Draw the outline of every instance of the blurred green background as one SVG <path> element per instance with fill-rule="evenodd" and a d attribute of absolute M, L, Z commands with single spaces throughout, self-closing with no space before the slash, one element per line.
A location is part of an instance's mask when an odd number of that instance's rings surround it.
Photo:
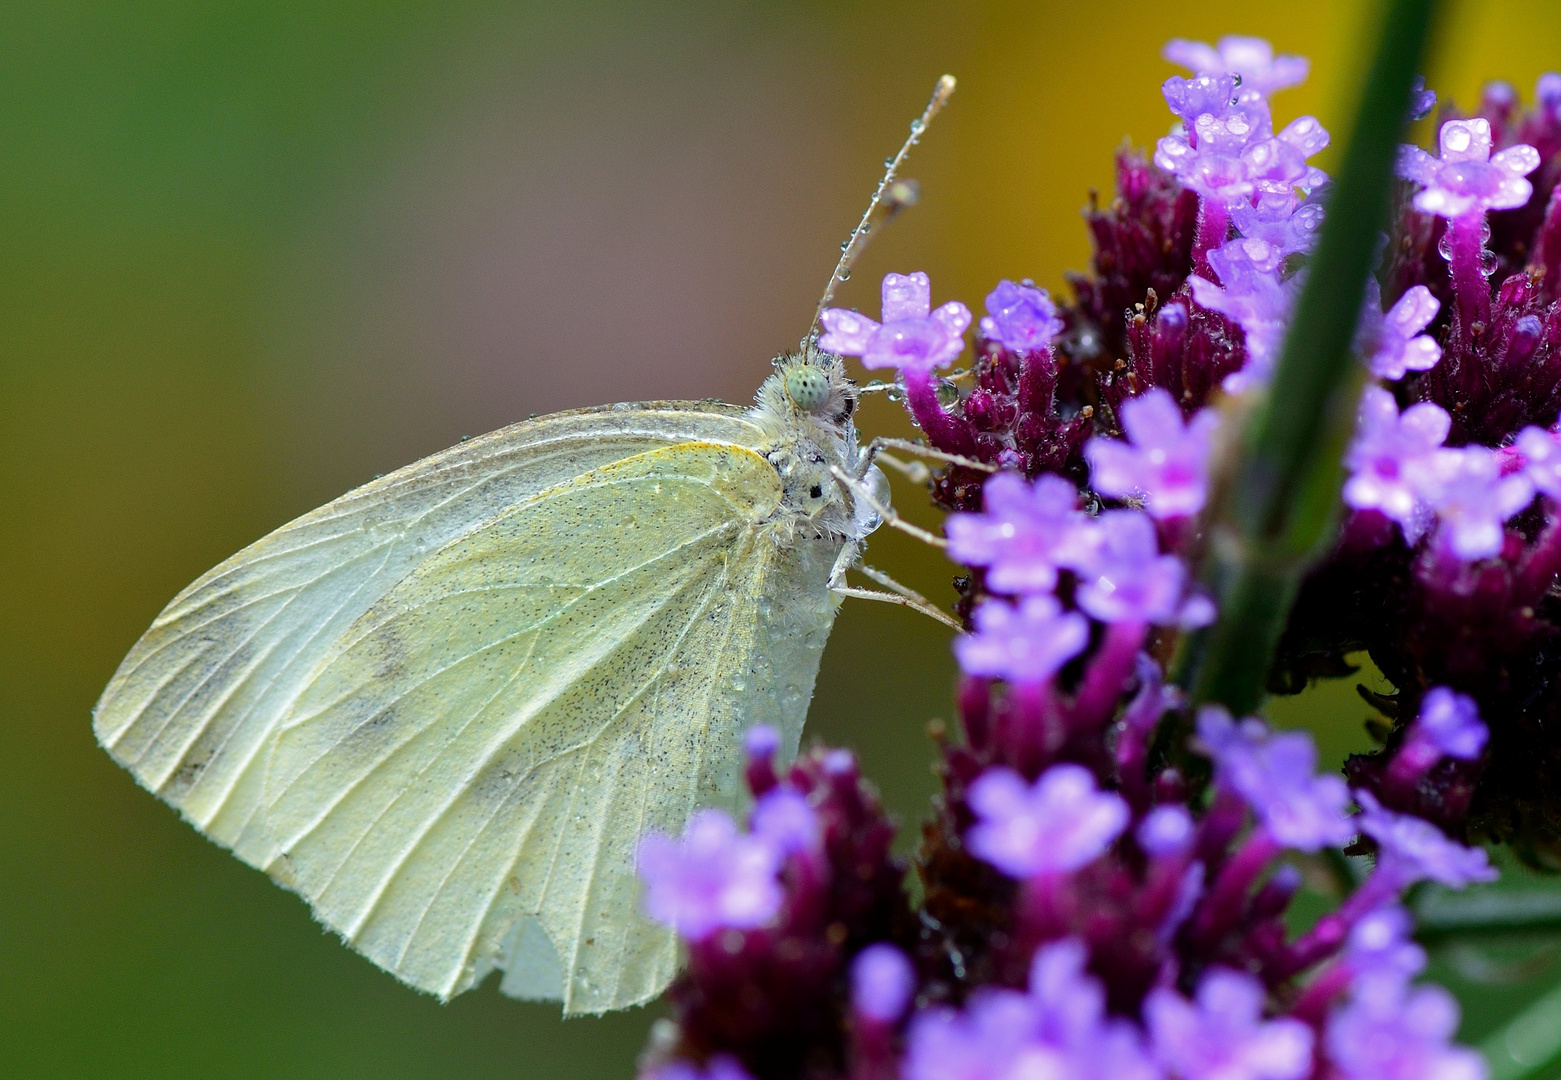
<path fill-rule="evenodd" d="M 1165 129 L 1163 39 L 1254 32 L 1314 59 L 1312 82 L 1279 98 L 1279 118 L 1315 111 L 1339 136 L 1374 5 L 1332 0 L 1287 5 L 1039 2 L 354 2 L 98 3 L 60 0 L 0 7 L 0 883 L 0 1068 L 16 1077 L 626 1077 L 654 1010 L 561 1024 L 555 1008 L 511 1002 L 486 986 L 444 1007 L 399 985 L 313 925 L 302 903 L 198 836 L 95 748 L 88 711 L 122 655 L 178 588 L 263 532 L 377 474 L 529 413 L 649 396 L 747 399 L 775 351 L 794 342 L 880 167 L 943 70 L 961 79 L 954 103 L 911 161 L 925 200 L 872 249 L 840 301 L 876 312 L 875 283 L 885 270 L 929 270 L 937 298 L 978 303 L 998 277 L 1030 276 L 1054 288 L 1089 255 L 1078 212 L 1091 186 L 1109 192 L 1111 152 L 1125 136 L 1143 145 Z M 943 631 L 900 610 L 847 606 L 827 653 L 809 731 L 857 747 L 901 819 L 914 822 L 932 789 L 924 722 L 945 710 L 953 672 Z M 1527 93 L 1542 70 L 1561 67 L 1561 11 L 1518 1 L 1456 5 L 1430 76 L 1433 87 L 1468 102 L 1486 77 L 1508 78 Z M 1283 719 L 1316 727 L 1333 759 L 1358 742 L 1363 708 L 1344 684 L 1284 706 Z M 879 534 L 872 561 L 943 599 L 950 569 L 900 537 Z M 1473 1037 L 1511 1005 L 1486 982 L 1465 985 Z M 901 421 L 877 402 L 865 426 L 888 431 Z M 927 520 L 917 491 L 901 487 L 897 500 Z"/>

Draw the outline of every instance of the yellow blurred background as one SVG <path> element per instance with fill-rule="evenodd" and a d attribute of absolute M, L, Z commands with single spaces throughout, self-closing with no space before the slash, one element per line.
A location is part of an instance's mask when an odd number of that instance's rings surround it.
<path fill-rule="evenodd" d="M 925 200 L 871 250 L 839 301 L 875 313 L 882 272 L 927 269 L 936 297 L 978 305 L 997 278 L 1030 276 L 1055 289 L 1089 254 L 1078 212 L 1091 186 L 1110 193 L 1112 152 L 1125 136 L 1142 146 L 1168 129 L 1158 49 L 1166 37 L 1253 33 L 1314 59 L 1313 80 L 1277 99 L 1278 120 L 1313 111 L 1339 135 L 1375 6 L 1355 0 L 1297 2 L 795 2 L 526 3 L 298 0 L 118 4 L 55 0 L 0 8 L 0 1069 L 15 1077 L 626 1077 L 654 1010 L 561 1024 L 555 1008 L 511 1002 L 485 986 L 444 1007 L 395 983 L 313 924 L 301 902 L 196 835 L 94 746 L 88 710 L 125 651 L 179 587 L 262 533 L 376 474 L 530 413 L 643 397 L 749 397 L 773 353 L 799 338 L 842 239 L 937 75 L 955 72 L 961 89 L 910 163 Z M 944 631 L 901 610 L 846 608 L 825 659 L 809 732 L 857 747 L 900 818 L 914 823 L 933 787 L 924 723 L 946 711 L 953 674 Z M 1468 1 L 1452 9 L 1430 85 L 1469 102 L 1485 77 L 1509 78 L 1527 96 L 1541 71 L 1561 67 L 1561 13 L 1554 4 Z M 872 561 L 944 600 L 951 569 L 901 537 L 879 534 Z M 1357 741 L 1363 710 L 1344 686 L 1302 711 L 1335 759 Z M 869 431 L 902 425 L 881 401 L 866 412 Z M 930 521 L 919 492 L 900 486 L 898 503 Z"/>

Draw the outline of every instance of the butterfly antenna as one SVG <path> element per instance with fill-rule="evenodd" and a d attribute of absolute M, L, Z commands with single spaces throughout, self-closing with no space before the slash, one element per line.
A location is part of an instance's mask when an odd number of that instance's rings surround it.
<path fill-rule="evenodd" d="M 956 86 L 955 77 L 946 74 L 941 76 L 923 113 L 911 122 L 909 134 L 897 153 L 885 161 L 885 171 L 861 219 L 841 248 L 842 252 L 816 308 L 814 317 L 801 344 L 805 352 L 811 353 L 816 350 L 816 340 L 822 314 L 833 298 L 839 284 L 849 279 L 853 265 L 866 248 L 873 231 L 872 217 L 882 207 L 886 208 L 885 225 L 906 208 L 916 203 L 919 193 L 915 180 L 898 181 L 897 173 L 912 147 L 916 145 L 928 126 L 948 101 Z"/>

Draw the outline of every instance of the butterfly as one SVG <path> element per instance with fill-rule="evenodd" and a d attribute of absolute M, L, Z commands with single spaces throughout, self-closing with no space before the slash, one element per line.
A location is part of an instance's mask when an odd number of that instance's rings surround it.
<path fill-rule="evenodd" d="M 892 593 L 846 586 L 866 538 L 892 510 L 873 456 L 893 439 L 860 446 L 853 421 L 859 394 L 838 358 L 807 339 L 801 351 L 780 356 L 748 409 L 713 401 L 622 404 L 540 417 L 467 441 L 365 485 L 271 533 L 203 575 L 170 602 L 126 657 L 94 708 L 94 732 L 112 757 L 204 834 L 307 899 L 315 916 L 365 956 L 409 985 L 446 999 L 502 970 L 501 991 L 519 998 L 561 1000 L 566 1014 L 604 1012 L 651 999 L 669 983 L 679 959 L 673 933 L 640 914 L 633 852 L 646 832 L 677 833 L 697 807 L 737 804 L 743 733 L 758 723 L 778 731 L 783 755 L 795 754 L 825 643 L 843 595 L 907 603 L 949 624 L 924 598 L 863 567 Z M 845 275 L 868 220 L 920 129 L 913 125 L 819 303 Z"/>

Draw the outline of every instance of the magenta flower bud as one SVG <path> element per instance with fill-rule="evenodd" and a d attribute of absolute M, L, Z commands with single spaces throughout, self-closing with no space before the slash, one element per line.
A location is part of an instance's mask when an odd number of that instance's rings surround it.
<path fill-rule="evenodd" d="M 851 965 L 851 994 L 852 1008 L 858 1015 L 881 1024 L 892 1024 L 899 1020 L 909 1005 L 916 988 L 916 975 L 911 962 L 901 950 L 892 944 L 880 942 L 868 946 L 857 955 Z"/>
<path fill-rule="evenodd" d="M 1195 836 L 1195 823 L 1190 813 L 1185 807 L 1175 804 L 1156 806 L 1145 817 L 1135 832 L 1135 838 L 1146 853 L 1154 857 L 1170 857 L 1185 854 L 1190 848 Z"/>
<path fill-rule="evenodd" d="M 822 844 L 822 830 L 816 813 L 806 797 L 789 787 L 777 787 L 758 799 L 752 815 L 751 828 L 753 836 L 768 842 L 775 850 L 783 855 L 815 850 Z"/>
<path fill-rule="evenodd" d="M 1488 726 L 1480 719 L 1477 703 L 1470 697 L 1439 686 L 1428 690 L 1412 730 L 1417 736 L 1432 744 L 1442 755 L 1471 762 L 1481 756 L 1489 736 Z"/>

